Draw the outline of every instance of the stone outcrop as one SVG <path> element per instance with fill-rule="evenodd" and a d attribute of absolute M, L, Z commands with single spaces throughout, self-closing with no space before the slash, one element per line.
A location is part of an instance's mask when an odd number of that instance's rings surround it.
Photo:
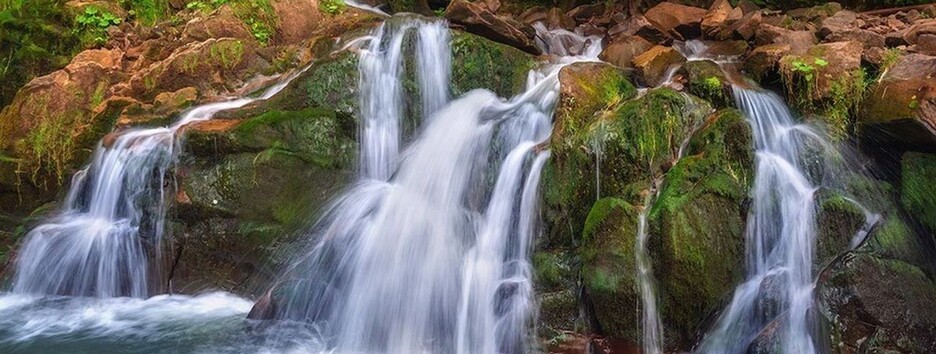
<path fill-rule="evenodd" d="M 497 16 L 481 4 L 472 3 L 465 0 L 455 0 L 449 4 L 445 11 L 445 18 L 455 24 L 462 26 L 468 31 L 518 48 L 534 55 L 540 54 L 540 50 L 533 44 L 533 29 L 527 25 L 511 19 Z"/>

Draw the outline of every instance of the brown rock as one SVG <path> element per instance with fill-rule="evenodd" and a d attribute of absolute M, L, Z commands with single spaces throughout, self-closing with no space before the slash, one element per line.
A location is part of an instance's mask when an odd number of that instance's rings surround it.
<path fill-rule="evenodd" d="M 526 24 L 531 25 L 536 22 L 545 21 L 548 15 L 548 10 L 541 6 L 536 6 L 528 9 L 519 15 L 518 20 Z"/>
<path fill-rule="evenodd" d="M 579 23 L 585 22 L 589 20 L 594 17 L 597 17 L 601 15 L 605 12 L 605 4 L 600 2 L 599 3 L 582 5 L 575 7 L 566 14 Z"/>
<path fill-rule="evenodd" d="M 535 46 L 532 37 L 529 33 L 533 33 L 532 29 L 523 29 L 523 24 L 496 16 L 481 5 L 463 0 L 455 0 L 450 3 L 445 12 L 445 18 L 454 24 L 464 26 L 467 31 L 483 36 L 492 40 L 507 44 L 532 54 L 538 55 L 542 52 Z"/>
<path fill-rule="evenodd" d="M 751 51 L 744 63 L 745 70 L 752 76 L 758 78 L 762 77 L 768 73 L 777 69 L 780 59 L 791 51 L 790 44 L 769 44 L 758 47 Z"/>
<path fill-rule="evenodd" d="M 922 34 L 917 37 L 916 43 L 914 46 L 914 50 L 918 53 L 934 56 L 936 56 L 936 34 L 928 34 Z"/>
<path fill-rule="evenodd" d="M 728 0 L 717 0 L 710 8 L 706 14 L 702 17 L 701 27 L 702 33 L 707 37 L 718 38 L 720 33 L 724 31 L 730 16 L 734 12 Z"/>
<path fill-rule="evenodd" d="M 632 60 L 637 56 L 649 50 L 654 45 L 639 36 L 622 35 L 617 37 L 605 47 L 599 56 L 599 58 L 618 67 L 627 68 L 632 67 Z"/>
<path fill-rule="evenodd" d="M 547 15 L 545 23 L 548 29 L 552 30 L 555 29 L 560 29 L 572 30 L 576 25 L 575 21 L 560 9 L 557 7 L 553 7 L 555 8 L 550 9 Z"/>
<path fill-rule="evenodd" d="M 715 38 L 720 39 L 731 39 L 750 40 L 755 36 L 758 26 L 761 24 L 762 16 L 760 12 L 753 12 L 736 21 L 718 34 Z"/>
<path fill-rule="evenodd" d="M 705 9 L 668 2 L 663 2 L 648 10 L 644 15 L 654 26 L 678 39 L 691 39 L 700 37 L 701 31 L 700 27 L 703 16 L 708 12 Z"/>
<path fill-rule="evenodd" d="M 896 142 L 906 145 L 925 146 L 929 148 L 936 146 L 936 57 L 917 54 L 905 54 L 899 58 L 897 62 L 885 72 L 881 79 L 871 86 L 868 94 L 862 104 L 862 114 L 858 115 L 861 125 L 873 128 L 869 133 L 875 136 L 875 140 Z"/>
<path fill-rule="evenodd" d="M 917 44 L 917 40 L 920 35 L 927 34 L 936 34 L 936 19 L 932 20 L 925 20 L 917 22 L 908 28 L 903 37 L 906 42 L 910 44 Z"/>
<path fill-rule="evenodd" d="M 792 91 L 806 88 L 796 86 L 794 79 L 806 74 L 794 70 L 794 63 L 801 62 L 813 67 L 816 72 L 807 74 L 813 76 L 811 80 L 815 80 L 815 86 L 807 92 L 811 100 L 830 98 L 832 84 L 847 79 L 857 79 L 857 72 L 860 68 L 863 46 L 860 42 L 850 41 L 846 42 L 822 43 L 811 48 L 805 53 L 800 54 L 794 53 L 781 59 L 781 72 L 794 87 L 788 89 Z"/>
<path fill-rule="evenodd" d="M 212 38 L 235 38 L 245 40 L 252 40 L 253 38 L 249 30 L 243 22 L 234 13 L 232 9 L 229 5 L 224 5 L 209 17 L 196 19 L 186 24 L 182 32 L 183 38 L 185 42 L 198 41 L 203 41 Z"/>
<path fill-rule="evenodd" d="M 89 7 L 93 7 L 110 13 L 121 19 L 126 19 L 128 15 L 127 11 L 123 9 L 117 1 L 97 0 L 72 0 L 64 3 L 65 10 L 70 16 L 75 17 L 83 13 Z"/>
<path fill-rule="evenodd" d="M 126 76 L 120 71 L 120 63 L 123 53 L 115 49 L 97 49 L 80 52 L 65 68 L 34 79 L 28 83 L 16 94 L 11 103 L 0 112 L 0 147 L 15 158 L 22 158 L 23 165 L 19 167 L 27 171 L 34 171 L 33 181 L 40 185 L 54 186 L 62 182 L 68 170 L 84 162 L 85 153 L 91 150 L 101 136 L 111 128 L 113 117 L 103 116 L 95 109 L 111 95 L 111 86 Z"/>
<path fill-rule="evenodd" d="M 839 11 L 832 16 L 822 20 L 818 35 L 823 38 L 829 36 L 830 34 L 858 28 L 856 23 L 858 20 L 858 14 L 851 11 Z"/>
<path fill-rule="evenodd" d="M 187 107 L 194 103 L 198 97 L 198 91 L 193 87 L 186 87 L 173 92 L 164 92 L 156 95 L 154 99 L 154 105 L 159 109 L 163 111 L 178 111 Z"/>
<path fill-rule="evenodd" d="M 187 44 L 177 49 L 168 57 L 134 74 L 130 81 L 131 88 L 134 97 L 145 98 L 153 97 L 158 92 L 172 91 L 191 86 L 208 96 L 223 92 L 227 92 L 239 87 L 247 76 L 247 72 L 261 69 L 258 65 L 258 57 L 252 42 L 229 38 L 222 38 Z"/>
<path fill-rule="evenodd" d="M 770 44 L 788 44 L 791 49 L 791 53 L 800 53 L 804 52 L 816 43 L 816 39 L 812 32 L 806 31 L 793 31 L 762 23 L 758 28 L 755 38 L 756 43 L 761 45 Z"/>
<path fill-rule="evenodd" d="M 623 34 L 624 35 L 637 35 L 651 42 L 651 43 L 662 44 L 670 43 L 673 39 L 669 34 L 661 30 L 649 22 L 644 16 L 638 15 L 629 18 L 623 23 L 614 27 L 609 30 L 609 35 L 614 36 Z"/>
<path fill-rule="evenodd" d="M 867 30 L 856 28 L 850 29 L 832 33 L 825 37 L 824 41 L 829 42 L 852 41 L 857 41 L 863 43 L 866 48 L 875 47 L 885 47 L 886 43 L 885 37 L 879 34 Z"/>
<path fill-rule="evenodd" d="M 632 63 L 643 83 L 647 86 L 657 86 L 663 81 L 667 72 L 671 67 L 685 62 L 686 60 L 675 48 L 658 45 L 639 55 L 633 59 Z"/>
<path fill-rule="evenodd" d="M 278 20 L 276 31 L 276 42 L 288 44 L 297 43 L 306 39 L 320 24 L 323 18 L 322 14 L 317 7 L 317 1 L 299 0 L 273 0 L 271 4 Z"/>

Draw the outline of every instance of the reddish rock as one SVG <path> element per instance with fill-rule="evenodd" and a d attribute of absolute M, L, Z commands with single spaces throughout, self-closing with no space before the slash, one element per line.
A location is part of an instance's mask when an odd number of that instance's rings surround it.
<path fill-rule="evenodd" d="M 632 67 L 632 60 L 637 56 L 649 50 L 654 45 L 642 38 L 638 36 L 623 35 L 615 38 L 609 44 L 605 46 L 599 57 L 601 59 L 607 62 L 623 68 Z"/>
<path fill-rule="evenodd" d="M 761 45 L 770 44 L 785 44 L 789 45 L 792 53 L 800 53 L 804 52 L 811 47 L 817 42 L 815 37 L 812 32 L 806 31 L 793 31 L 767 24 L 762 23 L 758 28 L 755 38 L 756 43 Z"/>
<path fill-rule="evenodd" d="M 934 56 L 936 56 L 936 34 L 928 34 L 922 34 L 917 37 L 916 43 L 914 46 L 914 50 L 918 53 Z"/>
<path fill-rule="evenodd" d="M 536 22 L 545 21 L 548 15 L 548 10 L 541 6 L 536 6 L 528 9 L 519 15 L 518 20 L 526 24 L 531 25 Z"/>
<path fill-rule="evenodd" d="M 678 39 L 692 39 L 700 37 L 701 31 L 700 27 L 703 16 L 708 12 L 705 9 L 668 2 L 663 2 L 646 11 L 645 16 L 649 22 L 661 30 Z"/>
<path fill-rule="evenodd" d="M 762 77 L 769 72 L 777 70 L 780 59 L 791 51 L 790 44 L 770 44 L 757 47 L 748 55 L 744 62 L 744 68 L 750 75 L 756 78 Z"/>
<path fill-rule="evenodd" d="M 184 42 L 199 41 L 203 41 L 212 38 L 235 38 L 245 40 L 252 40 L 253 38 L 248 28 L 234 13 L 232 9 L 229 5 L 223 5 L 211 16 L 204 18 L 198 18 L 186 24 L 182 32 Z"/>
<path fill-rule="evenodd" d="M 557 7 L 553 7 L 555 8 L 550 9 L 547 15 L 545 22 L 547 28 L 551 30 L 556 29 L 560 29 L 572 30 L 576 25 L 575 21 L 560 9 Z"/>
<path fill-rule="evenodd" d="M 322 14 L 317 7 L 317 2 L 305 0 L 275 0 L 270 2 L 278 19 L 277 24 L 275 42 L 289 44 L 300 42 L 308 38 L 310 33 L 319 27 L 323 18 Z"/>
<path fill-rule="evenodd" d="M 907 54 L 900 57 L 896 63 L 886 71 L 882 78 L 872 85 L 862 104 L 862 114 L 858 115 L 860 123 L 866 126 L 873 126 L 877 133 L 878 139 L 890 141 L 897 140 L 900 144 L 932 147 L 936 146 L 936 57 L 914 54 Z"/>
<path fill-rule="evenodd" d="M 668 70 L 675 65 L 679 65 L 687 60 L 675 48 L 658 45 L 639 55 L 632 60 L 633 65 L 642 81 L 646 86 L 656 86 L 662 83 Z"/>
<path fill-rule="evenodd" d="M 134 74 L 130 81 L 130 84 L 134 97 L 149 98 L 160 92 L 173 91 L 190 86 L 194 87 L 208 96 L 237 89 L 248 76 L 248 72 L 256 72 L 258 57 L 251 41 L 223 38 L 188 44 L 177 49 L 168 57 Z"/>
<path fill-rule="evenodd" d="M 614 27 L 609 30 L 609 35 L 613 36 L 622 35 L 637 35 L 653 43 L 660 44 L 665 44 L 670 43 L 674 38 L 654 25 L 645 17 L 640 15 L 636 15 L 628 18 L 625 22 Z"/>
<path fill-rule="evenodd" d="M 908 28 L 904 34 L 903 38 L 907 43 L 912 44 L 917 44 L 918 37 L 922 35 L 929 34 L 936 34 L 936 19 L 932 20 L 928 20 L 920 21 L 914 24 Z"/>
<path fill-rule="evenodd" d="M 604 14 L 605 10 L 605 4 L 600 2 L 599 3 L 582 5 L 574 8 L 567 13 L 567 15 L 580 23 L 585 22 L 593 18 Z"/>
<path fill-rule="evenodd" d="M 525 27 L 522 23 L 499 17 L 487 10 L 483 5 L 462 0 L 455 0 L 446 8 L 445 16 L 451 23 L 463 26 L 469 32 L 477 34 L 498 42 L 504 43 L 535 55 L 542 53 L 534 44 L 532 36 L 533 30 Z"/>
<path fill-rule="evenodd" d="M 712 38 L 719 38 L 721 33 L 722 33 L 729 23 L 729 16 L 740 14 L 741 10 L 735 12 L 728 0 L 719 0 L 714 3 L 703 17 L 700 25 L 703 35 Z M 735 19 L 735 21 L 740 20 L 740 17 Z"/>
<path fill-rule="evenodd" d="M 805 53 L 794 53 L 781 59 L 781 69 L 784 76 L 788 78 L 787 82 L 794 86 L 789 88 L 791 92 L 807 88 L 803 87 L 797 87 L 794 78 L 806 80 L 802 75 L 812 75 L 811 80 L 815 80 L 813 88 L 806 92 L 808 99 L 813 100 L 825 99 L 831 96 L 832 84 L 844 80 L 859 79 L 857 75 L 860 68 L 863 46 L 860 42 L 849 41 L 847 42 L 821 43 L 811 48 Z M 814 72 L 806 74 L 794 69 L 794 63 L 801 62 L 813 67 Z"/>

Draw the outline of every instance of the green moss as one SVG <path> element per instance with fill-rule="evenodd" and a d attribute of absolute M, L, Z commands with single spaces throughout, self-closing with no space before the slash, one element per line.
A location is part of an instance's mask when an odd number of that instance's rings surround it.
<path fill-rule="evenodd" d="M 936 199 L 932 198 L 936 195 L 936 183 L 932 183 L 936 178 L 936 155 L 912 152 L 908 152 L 903 155 L 901 162 L 901 184 L 900 201 L 902 206 L 915 218 L 932 231 L 936 231 Z"/>
<path fill-rule="evenodd" d="M 840 193 L 829 190 L 823 190 L 816 196 L 817 202 L 816 218 L 817 224 L 816 247 L 816 254 L 813 261 L 814 269 L 820 269 L 836 256 L 841 253 L 849 250 L 851 242 L 857 233 L 866 223 L 864 211 L 854 202 L 846 198 Z"/>
<path fill-rule="evenodd" d="M 452 61 L 452 67 L 456 69 L 452 73 L 452 92 L 454 96 L 459 96 L 475 88 L 487 88 L 502 97 L 511 97 L 522 89 L 526 81 L 527 73 L 535 66 L 535 61 L 532 56 L 515 48 L 486 39 L 482 37 L 458 31 L 453 31 L 451 44 L 453 56 Z"/>
<path fill-rule="evenodd" d="M 227 70 L 231 70 L 235 68 L 243 61 L 244 51 L 244 43 L 238 40 L 222 40 L 212 44 L 209 50 L 210 58 Z"/>
<path fill-rule="evenodd" d="M 333 111 L 325 109 L 310 108 L 298 111 L 269 111 L 247 120 L 235 128 L 234 135 L 239 143 L 249 147 L 270 149 L 284 153 L 292 153 L 303 160 L 325 168 L 337 168 L 349 166 L 356 146 L 351 138 L 353 134 L 348 127 L 341 124 Z"/>
<path fill-rule="evenodd" d="M 167 17 L 170 13 L 169 5 L 168 1 L 154 0 L 121 0 L 121 4 L 127 9 L 129 14 L 142 24 L 149 26 L 153 26 L 159 21 Z"/>
<path fill-rule="evenodd" d="M 861 68 L 825 79 L 827 87 L 820 87 L 820 76 L 828 76 L 833 75 L 827 68 L 829 63 L 825 58 L 831 54 L 823 52 L 824 47 L 815 47 L 806 54 L 802 55 L 788 55 L 782 58 L 780 62 L 781 70 L 789 99 L 795 107 L 808 114 L 812 114 L 819 117 L 826 127 L 828 135 L 834 140 L 841 140 L 847 138 L 848 134 L 852 132 L 858 111 L 869 87 L 869 78 L 865 70 Z"/>
<path fill-rule="evenodd" d="M 716 63 L 706 60 L 701 61 L 691 61 L 684 64 L 682 68 L 687 74 L 688 81 L 687 86 L 689 92 L 710 102 L 716 107 L 724 108 L 732 105 L 731 98 L 731 86 L 727 78 L 721 69 Z"/>
<path fill-rule="evenodd" d="M 336 15 L 341 13 L 345 10 L 346 6 L 344 2 L 340 0 L 323 0 L 319 2 L 319 10 L 325 13 L 332 15 Z"/>
<path fill-rule="evenodd" d="M 242 20 L 256 40 L 263 44 L 268 44 L 275 32 L 277 25 L 278 18 L 269 0 L 231 0 L 230 4 L 235 15 Z"/>

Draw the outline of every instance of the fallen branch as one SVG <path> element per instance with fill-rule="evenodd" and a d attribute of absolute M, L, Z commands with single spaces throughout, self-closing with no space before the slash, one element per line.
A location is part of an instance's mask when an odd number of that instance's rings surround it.
<path fill-rule="evenodd" d="M 928 7 L 936 5 L 936 3 L 930 3 L 926 4 L 914 5 L 892 8 L 882 9 L 862 12 L 860 13 L 864 15 L 875 16 L 887 16 L 895 13 L 908 11 L 913 10 L 918 10 L 922 11 Z"/>

